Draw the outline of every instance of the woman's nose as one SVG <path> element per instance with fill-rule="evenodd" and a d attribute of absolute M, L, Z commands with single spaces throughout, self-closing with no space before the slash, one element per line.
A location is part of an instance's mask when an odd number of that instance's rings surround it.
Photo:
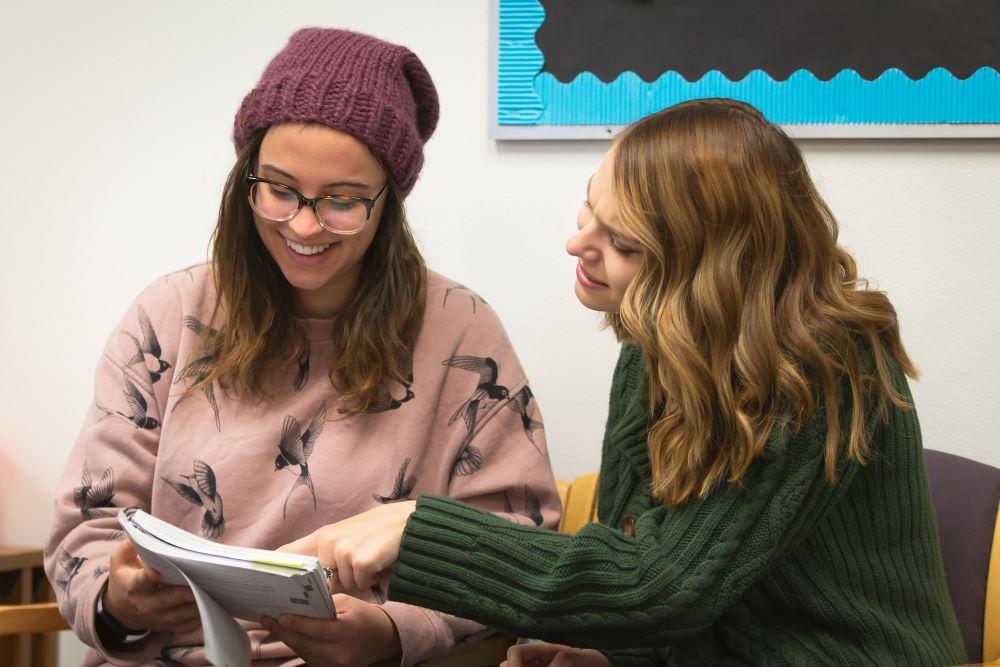
<path fill-rule="evenodd" d="M 600 250 L 596 247 L 593 231 L 593 226 L 591 223 L 583 224 L 578 220 L 578 229 L 568 240 L 566 244 L 566 250 L 570 255 L 591 261 L 596 260 L 600 258 Z"/>
<path fill-rule="evenodd" d="M 311 206 L 304 205 L 292 219 L 288 221 L 288 225 L 299 238 L 305 239 L 325 231 L 318 219 L 314 210 Z"/>

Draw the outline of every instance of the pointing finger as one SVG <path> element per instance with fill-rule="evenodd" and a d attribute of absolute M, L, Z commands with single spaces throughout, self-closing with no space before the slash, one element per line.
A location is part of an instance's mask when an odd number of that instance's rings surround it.
<path fill-rule="evenodd" d="M 315 533 L 312 533 L 304 537 L 279 547 L 276 550 L 280 552 L 287 552 L 305 555 L 316 556 L 317 549 Z"/>

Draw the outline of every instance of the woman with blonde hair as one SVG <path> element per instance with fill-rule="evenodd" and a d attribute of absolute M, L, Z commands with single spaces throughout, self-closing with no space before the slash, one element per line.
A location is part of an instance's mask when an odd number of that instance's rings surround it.
<path fill-rule="evenodd" d="M 406 222 L 403 205 L 421 170 L 424 146 L 438 123 L 438 96 L 429 74 L 415 54 L 405 47 L 346 30 L 310 28 L 296 32 L 245 97 L 233 123 L 237 157 L 223 192 L 210 263 L 163 276 L 142 292 L 110 337 L 97 367 L 94 402 L 60 480 L 46 563 L 63 614 L 91 650 L 86 665 L 111 662 L 208 665 L 198 611 L 188 587 L 160 585 L 159 573 L 143 565 L 117 525 L 117 508 L 137 507 L 202 536 L 230 544 L 273 549 L 331 522 L 428 492 L 453 497 L 532 526 L 554 527 L 560 513 L 538 410 L 514 351 L 496 315 L 475 293 L 427 269 Z M 361 589 L 342 578 L 335 598 L 337 631 L 321 648 L 341 665 L 364 665 L 387 659 L 406 666 L 427 659 L 484 630 L 479 623 L 384 599 L 384 582 L 370 581 Z M 293 651 L 255 623 L 244 623 L 255 664 L 295 662 Z M 298 646 L 297 657 L 319 665 L 314 649 Z M 183 173 L 169 184 L 173 197 L 183 192 Z"/>
<path fill-rule="evenodd" d="M 624 345 L 614 376 L 602 457 L 598 501 L 599 521 L 570 536 L 515 526 L 455 500 L 428 496 L 325 527 L 285 548 L 317 554 L 354 581 L 366 582 L 383 568 L 394 568 L 388 597 L 468 617 L 519 634 L 603 652 L 547 644 L 516 646 L 508 656 L 511 664 L 717 665 L 754 664 L 952 664 L 965 661 L 961 640 L 947 593 L 923 463 L 919 425 L 905 376 L 915 377 L 890 300 L 859 279 L 854 260 L 837 242 L 837 222 L 816 191 L 796 144 L 751 106 L 731 100 L 708 99 L 679 104 L 640 120 L 620 134 L 591 180 L 567 251 L 579 259 L 574 290 L 584 306 L 601 312 Z M 267 626 L 291 643 L 323 627 L 298 617 L 285 617 Z"/>

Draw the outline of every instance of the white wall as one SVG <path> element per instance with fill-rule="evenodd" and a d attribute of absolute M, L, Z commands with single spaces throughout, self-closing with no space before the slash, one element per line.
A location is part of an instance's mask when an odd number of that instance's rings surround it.
<path fill-rule="evenodd" d="M 93 369 L 104 340 L 138 290 L 158 275 L 204 259 L 221 186 L 234 154 L 229 139 L 233 114 L 267 62 L 294 29 L 306 25 L 350 27 L 408 45 L 421 56 L 439 86 L 442 108 L 440 128 L 428 146 L 425 170 L 408 204 L 412 225 L 432 267 L 482 292 L 505 322 L 541 402 L 556 474 L 568 478 L 596 468 L 616 343 L 572 297 L 574 262 L 562 251 L 588 178 L 606 146 L 600 142 L 498 144 L 487 139 L 488 7 L 486 0 L 250 2 L 34 2 L 5 5 L 0 30 L 0 230 L 0 310 L 4 315 L 0 344 L 5 351 L 0 398 L 0 543 L 41 544 L 46 536 L 54 484 L 88 405 Z M 915 391 L 927 445 L 1000 465 L 991 415 L 1000 403 L 1000 357 L 994 347 L 1000 327 L 1000 141 L 959 141 L 803 142 L 809 165 L 842 225 L 844 242 L 858 257 L 862 272 L 889 292 L 900 313 L 905 341 L 924 374 Z M 80 654 L 71 646 L 66 665 Z"/>

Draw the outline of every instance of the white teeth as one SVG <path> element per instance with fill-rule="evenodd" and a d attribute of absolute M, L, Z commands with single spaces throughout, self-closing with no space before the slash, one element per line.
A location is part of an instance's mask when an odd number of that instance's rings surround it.
<path fill-rule="evenodd" d="M 295 243 L 286 238 L 285 241 L 288 246 L 298 254 L 307 255 L 314 255 L 322 252 L 329 248 L 331 244 L 329 244 L 318 246 L 306 246 Z"/>

